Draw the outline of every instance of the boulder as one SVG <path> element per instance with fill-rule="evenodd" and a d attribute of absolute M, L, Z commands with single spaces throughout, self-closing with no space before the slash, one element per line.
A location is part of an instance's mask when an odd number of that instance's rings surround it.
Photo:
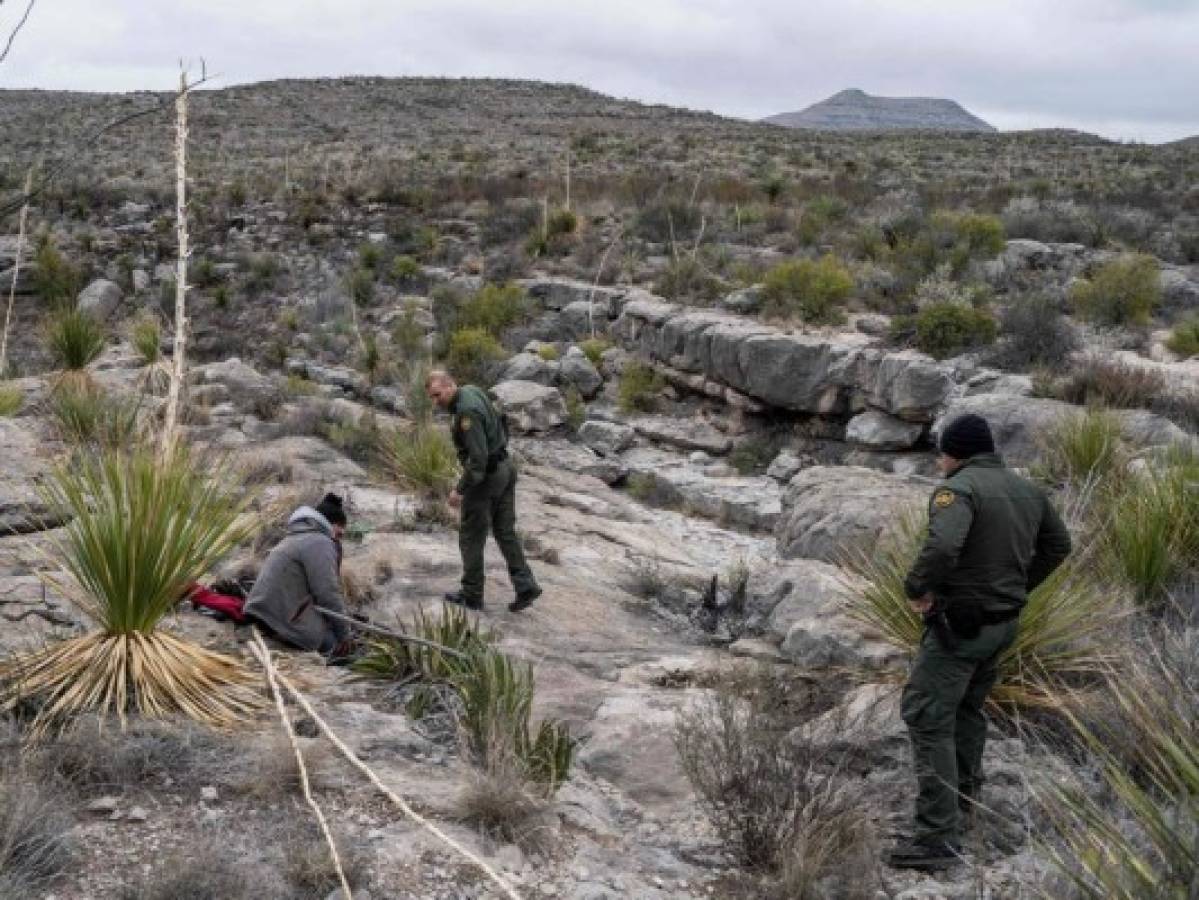
<path fill-rule="evenodd" d="M 601 456 L 614 456 L 629 448 L 634 441 L 635 433 L 631 427 L 621 424 L 596 420 L 590 420 L 583 423 L 578 430 L 579 439 L 589 448 Z"/>
<path fill-rule="evenodd" d="M 593 399 L 603 386 L 603 378 L 580 348 L 571 346 L 559 364 L 558 380 L 561 385 L 574 387 L 585 400 Z"/>
<path fill-rule="evenodd" d="M 120 304 L 122 297 L 122 292 L 119 286 L 113 282 L 105 279 L 97 279 L 89 283 L 78 296 L 77 304 L 80 311 L 84 312 L 101 321 L 106 320 L 114 313 Z"/>
<path fill-rule="evenodd" d="M 758 311 L 762 305 L 762 288 L 759 284 L 737 290 L 727 295 L 719 301 L 719 305 L 728 311 L 740 314 L 750 314 Z"/>
<path fill-rule="evenodd" d="M 916 444 L 924 430 L 923 424 L 907 422 L 877 410 L 869 410 L 853 417 L 847 424 L 846 437 L 848 441 L 868 447 L 882 449 L 908 449 Z"/>
<path fill-rule="evenodd" d="M 548 386 L 553 385 L 557 371 L 557 363 L 553 363 L 532 352 L 522 352 L 515 355 L 505 363 L 500 372 L 500 381 L 526 381 Z"/>
<path fill-rule="evenodd" d="M 815 466 L 800 471 L 788 484 L 783 497 L 783 511 L 775 532 L 780 555 L 787 558 L 808 558 L 836 562 L 876 542 L 898 516 L 909 510 L 922 510 L 934 481 L 916 476 L 892 474 L 855 466 Z"/>
<path fill-rule="evenodd" d="M 1162 266 L 1159 276 L 1161 295 L 1160 313 L 1169 321 L 1176 321 L 1199 309 L 1199 276 L 1193 276 L 1184 268 L 1173 266 Z"/>
<path fill-rule="evenodd" d="M 328 366 L 301 359 L 288 359 L 287 364 L 288 373 L 300 375 L 315 383 L 332 387 L 348 395 L 366 397 L 369 392 L 369 381 L 365 376 L 351 368 L 340 366 Z"/>
<path fill-rule="evenodd" d="M 561 426 L 567 421 L 567 411 L 562 397 L 557 389 L 529 381 L 509 380 L 497 384 L 490 390 L 501 409 L 507 414 L 509 422 L 514 431 L 518 433 L 546 432 Z"/>
<path fill-rule="evenodd" d="M 612 325 L 613 336 L 627 348 L 661 365 L 685 374 L 691 373 L 767 405 L 804 413 L 843 415 L 866 404 L 911 422 L 928 422 L 948 399 L 954 384 L 950 368 L 912 350 L 896 353 L 868 346 L 864 335 L 843 334 L 835 336 L 791 333 L 724 313 L 692 310 L 654 299 L 634 299 L 626 303 L 619 319 Z"/>
<path fill-rule="evenodd" d="M 629 422 L 637 433 L 658 443 L 676 447 L 689 451 L 701 451 L 716 456 L 727 454 L 732 449 L 732 442 L 730 438 L 706 422 L 665 416 L 641 416 Z"/>
<path fill-rule="evenodd" d="M 776 456 L 767 469 L 766 475 L 783 484 L 787 483 L 804 465 L 804 461 L 791 450 L 784 449 Z"/>
<path fill-rule="evenodd" d="M 963 397 L 953 402 L 934 426 L 934 433 L 938 434 L 943 426 L 961 415 L 969 413 L 980 415 L 988 421 L 995 439 L 997 450 L 1009 465 L 1026 468 L 1040 458 L 1040 442 L 1049 431 L 1067 417 L 1082 414 L 1082 408 L 1058 400 L 1017 396 L 1009 394 L 978 394 Z M 1193 439 L 1177 426 L 1162 416 L 1143 410 L 1117 410 L 1112 412 L 1120 422 L 1125 437 L 1135 448 L 1190 443 Z"/>

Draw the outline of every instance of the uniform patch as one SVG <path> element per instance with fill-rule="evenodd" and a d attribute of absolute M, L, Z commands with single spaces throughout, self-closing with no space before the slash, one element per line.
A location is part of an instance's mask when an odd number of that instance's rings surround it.
<path fill-rule="evenodd" d="M 934 505 L 938 508 L 945 508 L 951 505 L 955 502 L 956 495 L 951 490 L 940 490 L 934 494 L 933 501 Z"/>
<path fill-rule="evenodd" d="M 472 424 L 471 420 L 468 416 L 463 416 L 460 421 L 460 427 L 462 431 L 467 431 L 471 428 Z"/>

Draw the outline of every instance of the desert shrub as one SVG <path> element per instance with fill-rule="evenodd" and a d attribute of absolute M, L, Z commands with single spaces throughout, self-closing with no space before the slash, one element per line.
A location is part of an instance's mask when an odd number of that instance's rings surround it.
<path fill-rule="evenodd" d="M 781 263 L 766 274 L 762 293 L 764 314 L 783 317 L 797 315 L 804 321 L 814 324 L 836 324 L 844 321 L 845 316 L 843 307 L 853 288 L 853 277 L 835 257 L 827 255 L 818 260 L 803 260 Z"/>
<path fill-rule="evenodd" d="M 551 344 L 542 344 L 537 350 L 537 355 L 543 360 L 549 362 L 558 360 L 560 355 L 557 347 Z"/>
<path fill-rule="evenodd" d="M 1199 317 L 1194 316 L 1176 325 L 1167 341 L 1167 347 L 1174 353 L 1183 358 L 1190 358 L 1199 355 Z"/>
<path fill-rule="evenodd" d="M 145 313 L 136 317 L 130 327 L 130 338 L 133 346 L 145 365 L 151 365 L 159 361 L 161 357 L 161 329 L 158 319 L 152 313 Z"/>
<path fill-rule="evenodd" d="M 102 353 L 106 341 L 104 327 L 87 313 L 71 308 L 51 314 L 46 325 L 46 346 L 55 361 L 61 368 L 71 370 L 82 370 Z"/>
<path fill-rule="evenodd" d="M 417 319 L 417 309 L 412 303 L 408 303 L 392 323 L 391 335 L 392 343 L 400 365 L 410 368 L 419 361 L 427 358 L 426 332 Z"/>
<path fill-rule="evenodd" d="M 0 774 L 0 895 L 15 900 L 29 900 L 46 896 L 49 887 L 65 870 L 72 856 L 71 832 L 74 826 L 71 809 L 62 795 L 32 780 L 27 772 L 18 769 Z"/>
<path fill-rule="evenodd" d="M 485 329 L 476 327 L 457 330 L 450 335 L 448 350 L 445 357 L 446 366 L 458 382 L 482 385 L 488 385 L 492 382 L 496 364 L 506 358 L 507 354 L 493 335 Z"/>
<path fill-rule="evenodd" d="M 206 288 L 214 286 L 220 282 L 221 278 L 212 260 L 207 257 L 203 257 L 190 268 L 190 281 L 193 286 L 199 288 Z"/>
<path fill-rule="evenodd" d="M 280 269 L 278 260 L 275 255 L 268 253 L 249 254 L 241 260 L 241 266 L 245 273 L 245 289 L 251 295 L 258 295 L 271 288 L 275 283 L 278 277 Z"/>
<path fill-rule="evenodd" d="M 846 863 L 866 863 L 872 841 L 866 797 L 851 770 L 852 752 L 829 748 L 818 741 L 789 734 L 786 728 L 779 728 L 754 704 L 724 688 L 699 700 L 678 714 L 673 735 L 682 768 L 699 796 L 702 807 L 723 841 L 750 867 L 787 876 L 787 897 L 806 898 L 824 895 L 816 892 L 817 883 L 836 873 L 838 885 L 847 885 Z"/>
<path fill-rule="evenodd" d="M 360 245 L 358 249 L 358 263 L 360 268 L 369 272 L 373 275 L 377 274 L 383 263 L 385 254 L 382 247 L 372 242 L 367 242 Z"/>
<path fill-rule="evenodd" d="M 401 485 L 431 499 L 441 499 L 448 495 L 458 474 L 457 456 L 451 439 L 445 430 L 428 421 L 424 421 L 407 430 L 384 431 L 380 438 L 379 455 L 389 474 Z"/>
<path fill-rule="evenodd" d="M 674 258 L 654 282 L 654 291 L 667 298 L 680 301 L 689 300 L 704 303 L 709 303 L 719 297 L 724 291 L 726 286 L 722 280 L 711 273 L 705 265 L 696 256 L 684 255 Z"/>
<path fill-rule="evenodd" d="M 1020 618 L 1016 642 L 1001 655 L 999 681 L 990 698 L 1000 709 L 1057 707 L 1062 701 L 1061 682 L 1088 680 L 1111 656 L 1110 632 L 1114 624 L 1125 612 L 1123 596 L 1108 585 L 1097 585 L 1093 580 L 1098 548 L 1090 543 L 1077 544 L 1071 556 L 1030 595 Z M 909 513 L 875 546 L 848 554 L 843 564 L 862 577 L 865 583 L 852 585 L 848 614 L 880 639 L 908 654 L 914 654 L 925 630 L 922 618 L 911 609 L 902 584 L 926 536 L 923 517 Z"/>
<path fill-rule="evenodd" d="M 1078 281 L 1069 296 L 1080 315 L 1099 325 L 1147 325 L 1160 299 L 1160 288 L 1157 262 L 1153 257 L 1146 255 L 1129 255 L 1102 265 L 1088 279 Z"/>
<path fill-rule="evenodd" d="M 410 284 L 419 278 L 423 272 L 421 265 L 411 255 L 401 254 L 393 259 L 390 271 L 390 276 L 393 281 L 401 285 Z"/>
<path fill-rule="evenodd" d="M 604 338 L 596 338 L 585 339 L 579 345 L 587 359 L 598 369 L 600 367 L 603 353 L 612 346 L 610 341 Z"/>
<path fill-rule="evenodd" d="M 1062 368 L 1079 345 L 1078 337 L 1052 298 L 1042 295 L 1033 295 L 1018 299 L 1003 310 L 999 322 L 999 343 L 994 356 L 995 362 L 1009 369 L 1024 370 L 1037 367 L 1053 370 Z"/>
<path fill-rule="evenodd" d="M 566 252 L 570 246 L 570 238 L 578 231 L 578 217 L 570 210 L 560 208 L 553 211 L 544 222 L 533 226 L 526 241 L 526 252 L 533 256 L 557 255 Z"/>
<path fill-rule="evenodd" d="M 1101 791 L 1095 792 L 1077 781 L 1050 781 L 1040 799 L 1050 814 L 1055 840 L 1050 846 L 1050 857 L 1080 896 L 1092 900 L 1138 900 L 1142 898 L 1183 898 L 1194 892 L 1199 832 L 1199 691 L 1196 687 L 1194 632 L 1153 641 L 1122 667 L 1107 671 L 1107 690 L 1118 713 L 1107 726 L 1090 723 L 1081 711 L 1070 719 L 1088 749 L 1099 772 Z"/>
<path fill-rule="evenodd" d="M 555 829 L 546 825 L 550 807 L 545 798 L 529 790 L 516 760 L 497 761 L 486 771 L 475 769 L 466 772 L 463 787 L 455 801 L 455 812 L 458 819 L 482 831 L 494 840 L 514 844 L 531 853 L 545 853 L 549 848 L 551 835 Z"/>
<path fill-rule="evenodd" d="M 788 435 L 785 429 L 774 429 L 756 434 L 737 442 L 728 458 L 728 463 L 742 475 L 749 475 L 764 471 L 778 454 L 787 440 Z"/>
<path fill-rule="evenodd" d="M 969 257 L 992 257 L 1002 252 L 1006 248 L 1003 223 L 998 217 L 985 214 L 966 213 L 957 217 L 953 223 L 958 245 L 964 247 Z"/>
<path fill-rule="evenodd" d="M 535 231 L 540 234 L 540 206 L 536 203 L 525 201 L 506 201 L 496 204 L 492 204 L 480 222 L 480 242 L 482 247 L 488 248 L 507 243 L 522 236 L 531 237 Z"/>
<path fill-rule="evenodd" d="M 944 301 L 927 304 L 914 315 L 896 317 L 891 324 L 892 339 L 911 345 L 937 359 L 952 357 L 966 351 L 995 343 L 997 324 L 989 312 L 959 301 Z"/>
<path fill-rule="evenodd" d="M 1163 600 L 1170 588 L 1185 577 L 1193 577 L 1199 569 L 1199 506 L 1195 486 L 1199 478 L 1199 461 L 1189 452 L 1179 451 L 1155 468 L 1113 485 L 1106 528 L 1101 532 L 1116 577 L 1131 587 L 1142 603 L 1156 604 Z"/>
<path fill-rule="evenodd" d="M 282 842 L 284 879 L 293 891 L 290 895 L 298 900 L 323 900 L 340 887 L 337 871 L 329 845 L 315 824 L 294 825 L 285 835 Z M 339 862 L 351 890 L 360 887 L 366 880 L 366 858 L 361 848 L 334 835 Z"/>
<path fill-rule="evenodd" d="M 153 871 L 143 875 L 135 885 L 128 886 L 118 895 L 120 900 L 272 900 L 279 897 L 265 877 L 252 868 L 229 859 L 228 855 L 207 847 L 200 847 L 187 852 L 168 856 L 156 865 Z"/>
<path fill-rule="evenodd" d="M 1106 359 L 1097 355 L 1091 355 L 1081 361 L 1064 377 L 1054 382 L 1053 394 L 1056 398 L 1078 405 L 1104 405 L 1117 408 L 1152 408 L 1167 391 L 1166 381 L 1161 373 L 1152 368 Z"/>
<path fill-rule="evenodd" d="M 634 231 L 639 237 L 659 243 L 678 242 L 688 242 L 693 239 L 699 229 L 702 219 L 701 212 L 694 206 L 682 200 L 668 199 L 649 204 L 640 210 L 634 224 Z"/>
<path fill-rule="evenodd" d="M 1040 439 L 1040 462 L 1037 468 L 1038 474 L 1052 481 L 1086 485 L 1110 476 L 1126 462 L 1122 446 L 1122 432 L 1120 423 L 1112 414 L 1101 409 L 1091 409 L 1064 417 L 1046 431 Z"/>
<path fill-rule="evenodd" d="M 524 291 L 517 285 L 511 283 L 502 285 L 486 284 L 470 298 L 460 305 L 456 322 L 456 328 L 480 329 L 497 338 L 507 329 L 525 320 L 528 315 L 528 304 Z"/>
<path fill-rule="evenodd" d="M 628 570 L 621 580 L 621 585 L 629 594 L 642 599 L 650 599 L 661 596 L 667 587 L 667 579 L 659 558 L 655 557 L 635 557 L 631 562 Z M 638 480 L 632 474 L 629 478 L 630 493 L 636 495 L 634 485 Z"/>
<path fill-rule="evenodd" d="M 365 268 L 355 267 L 348 275 L 346 281 L 347 294 L 357 306 L 369 306 L 374 299 L 375 289 L 375 280 L 373 272 Z"/>
<path fill-rule="evenodd" d="M 48 399 L 48 407 L 56 432 L 64 443 L 80 448 L 119 450 L 135 442 L 139 436 L 140 422 L 140 404 L 137 398 L 122 394 L 109 393 L 90 380 L 70 379 L 57 385 Z"/>
<path fill-rule="evenodd" d="M 587 412 L 586 405 L 577 387 L 569 385 L 562 394 L 567 415 L 567 421 L 571 428 L 577 430 L 585 421 Z"/>
<path fill-rule="evenodd" d="M 0 382 L 0 418 L 13 416 L 21 410 L 24 400 L 24 392 L 17 386 Z"/>
<path fill-rule="evenodd" d="M 623 412 L 652 411 L 656 406 L 658 395 L 665 386 L 661 376 L 651 367 L 641 362 L 631 362 L 622 370 L 618 391 L 618 405 Z"/>
<path fill-rule="evenodd" d="M 68 261 L 58 249 L 53 240 L 48 234 L 43 234 L 38 241 L 33 267 L 33 287 L 45 305 L 55 308 L 63 308 L 73 305 L 82 285 L 82 275 L 79 269 Z"/>

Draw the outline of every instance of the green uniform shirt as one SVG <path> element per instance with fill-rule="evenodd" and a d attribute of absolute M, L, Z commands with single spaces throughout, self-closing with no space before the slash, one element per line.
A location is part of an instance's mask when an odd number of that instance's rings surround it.
<path fill-rule="evenodd" d="M 497 458 L 506 447 L 507 441 L 498 410 L 484 391 L 474 385 L 464 385 L 459 387 L 449 407 L 453 417 L 452 430 L 453 440 L 463 472 L 456 490 L 461 494 L 480 485 L 487 479 L 489 458 Z"/>
<path fill-rule="evenodd" d="M 970 602 L 996 612 L 1023 606 L 1029 593 L 1065 560 L 1071 548 L 1070 534 L 1042 488 L 1008 470 L 997 454 L 982 454 L 969 459 L 934 491 L 929 504 L 929 530 L 927 539 L 905 582 L 906 595 L 915 599 L 931 592 L 938 600 L 948 603 Z"/>

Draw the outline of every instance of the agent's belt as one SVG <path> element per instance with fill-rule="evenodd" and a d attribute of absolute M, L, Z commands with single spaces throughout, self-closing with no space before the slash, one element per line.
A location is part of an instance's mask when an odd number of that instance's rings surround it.
<path fill-rule="evenodd" d="M 486 466 L 486 473 L 490 474 L 494 473 L 500 463 L 504 461 L 509 457 L 505 446 L 493 454 L 489 455 Z"/>

